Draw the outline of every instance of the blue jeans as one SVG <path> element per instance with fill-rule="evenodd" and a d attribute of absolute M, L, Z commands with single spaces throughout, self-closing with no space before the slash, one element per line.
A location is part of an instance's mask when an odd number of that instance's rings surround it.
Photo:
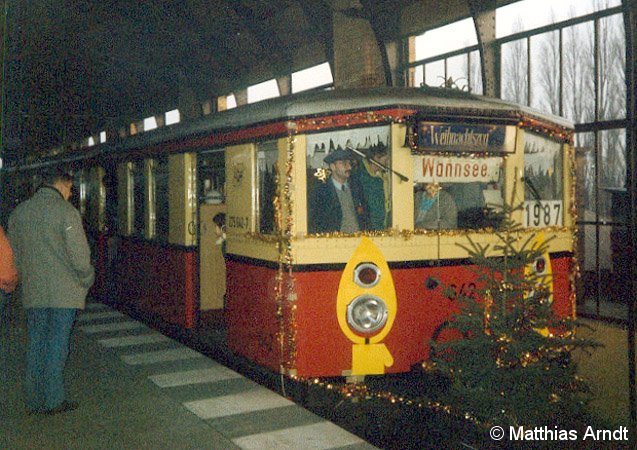
<path fill-rule="evenodd" d="M 26 366 L 25 394 L 28 409 L 32 411 L 50 410 L 60 405 L 64 400 L 64 368 L 69 352 L 69 344 L 71 332 L 76 317 L 77 309 L 59 308 L 26 308 L 26 314 L 28 338 Z"/>

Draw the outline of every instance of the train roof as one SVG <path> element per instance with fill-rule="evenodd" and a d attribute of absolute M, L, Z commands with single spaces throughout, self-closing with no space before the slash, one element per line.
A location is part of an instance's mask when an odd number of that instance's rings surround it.
<path fill-rule="evenodd" d="M 204 116 L 121 139 L 117 139 L 91 147 L 60 155 L 49 160 L 20 167 L 24 169 L 46 165 L 94 158 L 114 151 L 120 153 L 190 137 L 248 127 L 261 124 L 361 111 L 400 108 L 418 111 L 422 117 L 485 118 L 497 121 L 517 121 L 523 118 L 535 119 L 548 124 L 571 130 L 575 127 L 570 121 L 521 105 L 494 98 L 476 95 L 458 90 L 425 87 L 419 88 L 378 87 L 374 88 L 342 89 L 313 91 L 279 97 Z M 10 171 L 19 167 L 8 167 Z"/>
<path fill-rule="evenodd" d="M 418 110 L 422 115 L 443 113 L 460 117 L 470 116 L 475 117 L 480 116 L 511 120 L 523 117 L 534 118 L 572 130 L 575 126 L 566 119 L 544 113 L 528 107 L 494 98 L 480 96 L 457 90 L 434 88 L 404 88 L 383 87 L 379 88 L 338 89 L 307 92 L 271 99 L 210 115 L 190 123 L 193 132 L 229 128 L 239 128 L 251 125 L 281 120 L 289 120 L 340 113 L 399 107 Z"/>

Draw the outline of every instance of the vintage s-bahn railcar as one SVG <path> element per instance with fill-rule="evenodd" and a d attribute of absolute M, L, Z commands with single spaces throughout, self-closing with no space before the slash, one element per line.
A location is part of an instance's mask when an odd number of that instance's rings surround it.
<path fill-rule="evenodd" d="M 123 303 L 187 328 L 225 324 L 229 349 L 273 370 L 295 377 L 366 375 L 403 372 L 429 357 L 430 343 L 458 307 L 432 279 L 466 292 L 476 285 L 464 248 L 467 236 L 484 243 L 496 243 L 497 206 L 514 196 L 525 205 L 515 218 L 532 233 L 541 231 L 550 244 L 542 270 L 550 275 L 554 309 L 559 316 L 574 316 L 574 205 L 572 127 L 568 122 L 519 105 L 460 92 L 435 89 L 381 88 L 373 89 L 317 91 L 273 99 L 162 128 L 64 156 L 82 166 L 83 211 L 95 238 L 99 272 L 95 295 Z M 376 212 L 376 223 L 359 231 L 317 230 L 310 207 L 314 191 L 331 180 L 324 159 L 337 150 L 352 149 L 357 159 L 349 174 L 351 179 L 366 170 L 379 198 L 367 198 L 364 207 Z M 211 218 L 219 211 L 226 212 L 226 257 L 221 256 Z M 377 152 L 385 157 L 379 165 L 370 160 Z"/>

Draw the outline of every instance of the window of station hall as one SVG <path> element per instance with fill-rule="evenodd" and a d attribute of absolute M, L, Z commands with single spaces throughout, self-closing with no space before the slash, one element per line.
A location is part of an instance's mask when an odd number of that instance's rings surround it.
<path fill-rule="evenodd" d="M 291 74 L 291 92 L 296 93 L 316 88 L 325 87 L 329 86 L 333 84 L 333 78 L 330 66 L 328 62 L 327 62 L 302 70 L 295 72 Z"/>
<path fill-rule="evenodd" d="M 278 85 L 276 80 L 272 79 L 265 82 L 250 86 L 247 89 L 247 99 L 248 103 L 253 103 L 272 98 L 279 97 L 280 93 Z"/>
<path fill-rule="evenodd" d="M 576 135 L 577 174 L 578 192 L 576 201 L 579 214 L 576 222 L 580 231 L 578 246 L 583 276 L 578 278 L 578 312 L 599 316 L 626 319 L 626 303 L 621 294 L 613 291 L 613 281 L 626 278 L 621 269 L 625 266 L 618 245 L 627 228 L 627 218 L 620 213 L 626 197 L 626 96 L 625 73 L 626 39 L 620 0 L 525 0 L 514 2 L 496 9 L 496 39 L 494 44 L 500 55 L 500 90 L 502 98 L 567 118 L 586 131 Z M 418 86 L 424 82 L 438 86 L 442 76 L 449 76 L 448 60 L 476 51 L 474 45 L 445 54 L 438 44 L 446 40 L 413 37 L 417 44 L 408 64 L 411 85 Z M 538 220 L 541 215 L 537 205 L 530 205 L 528 220 Z M 471 93 L 482 93 L 471 86 L 471 69 L 469 74 Z M 429 53 L 419 48 L 420 41 Z M 525 195 L 533 195 L 526 186 Z"/>

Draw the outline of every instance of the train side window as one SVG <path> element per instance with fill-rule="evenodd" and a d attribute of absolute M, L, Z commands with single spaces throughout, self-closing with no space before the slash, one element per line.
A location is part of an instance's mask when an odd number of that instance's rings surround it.
<path fill-rule="evenodd" d="M 84 185 L 82 189 L 84 198 L 84 218 L 85 230 L 88 235 L 94 238 L 99 233 L 104 232 L 104 224 L 105 220 L 104 215 L 105 210 L 106 194 L 103 185 L 103 181 L 104 171 L 102 167 L 98 166 L 85 170 Z"/>
<path fill-rule="evenodd" d="M 118 180 L 115 166 L 111 165 L 106 166 L 102 180 L 102 184 L 104 191 L 104 221 L 105 229 L 110 233 L 114 233 L 117 228 L 118 216 L 118 205 L 119 201 L 117 189 Z"/>
<path fill-rule="evenodd" d="M 500 222 L 504 188 L 503 157 L 470 158 L 466 157 L 429 154 L 414 155 L 414 228 L 419 229 L 476 229 L 492 227 L 496 228 Z"/>
<path fill-rule="evenodd" d="M 155 229 L 155 237 L 161 240 L 167 241 L 169 229 L 169 168 L 167 155 L 158 158 L 154 161 L 153 174 L 155 193 L 155 213 L 154 217 Z"/>
<path fill-rule="evenodd" d="M 199 170 L 198 175 L 198 189 L 200 202 L 207 203 L 224 203 L 225 199 L 225 155 L 223 150 L 207 153 L 199 154 L 198 165 Z"/>
<path fill-rule="evenodd" d="M 257 144 L 257 199 L 258 197 L 257 212 L 258 216 L 257 223 L 259 227 L 258 231 L 263 234 L 270 234 L 275 231 L 274 214 L 274 201 L 276 194 L 276 175 L 278 155 L 277 141 L 270 141 Z"/>
<path fill-rule="evenodd" d="M 144 236 L 145 220 L 145 188 L 144 165 L 143 161 L 135 161 L 132 166 L 132 189 L 133 193 L 132 198 L 133 222 L 133 235 Z"/>
<path fill-rule="evenodd" d="M 379 126 L 345 130 L 311 135 L 307 137 L 307 155 L 308 229 L 309 233 L 366 231 L 371 230 L 383 230 L 392 227 L 391 209 L 392 211 L 391 197 L 392 181 L 390 173 L 391 166 L 390 126 Z M 354 216 L 347 219 L 343 215 L 336 187 L 345 184 L 345 192 L 351 188 Z M 324 160 L 332 153 L 351 157 L 349 169 L 345 168 L 342 174 L 331 175 L 331 167 L 338 168 Z"/>
<path fill-rule="evenodd" d="M 563 180 L 563 163 L 562 144 L 549 138 L 527 131 L 525 135 L 524 152 L 524 187 L 525 199 L 523 216 L 525 226 L 530 227 L 561 226 L 563 222 L 563 195 L 564 191 Z"/>
<path fill-rule="evenodd" d="M 84 217 L 86 213 L 86 208 L 88 185 L 88 178 L 87 169 L 82 169 L 77 172 L 74 176 L 74 187 L 72 192 L 72 196 L 70 200 L 72 204 L 74 204 L 80 213 L 81 216 Z"/>

